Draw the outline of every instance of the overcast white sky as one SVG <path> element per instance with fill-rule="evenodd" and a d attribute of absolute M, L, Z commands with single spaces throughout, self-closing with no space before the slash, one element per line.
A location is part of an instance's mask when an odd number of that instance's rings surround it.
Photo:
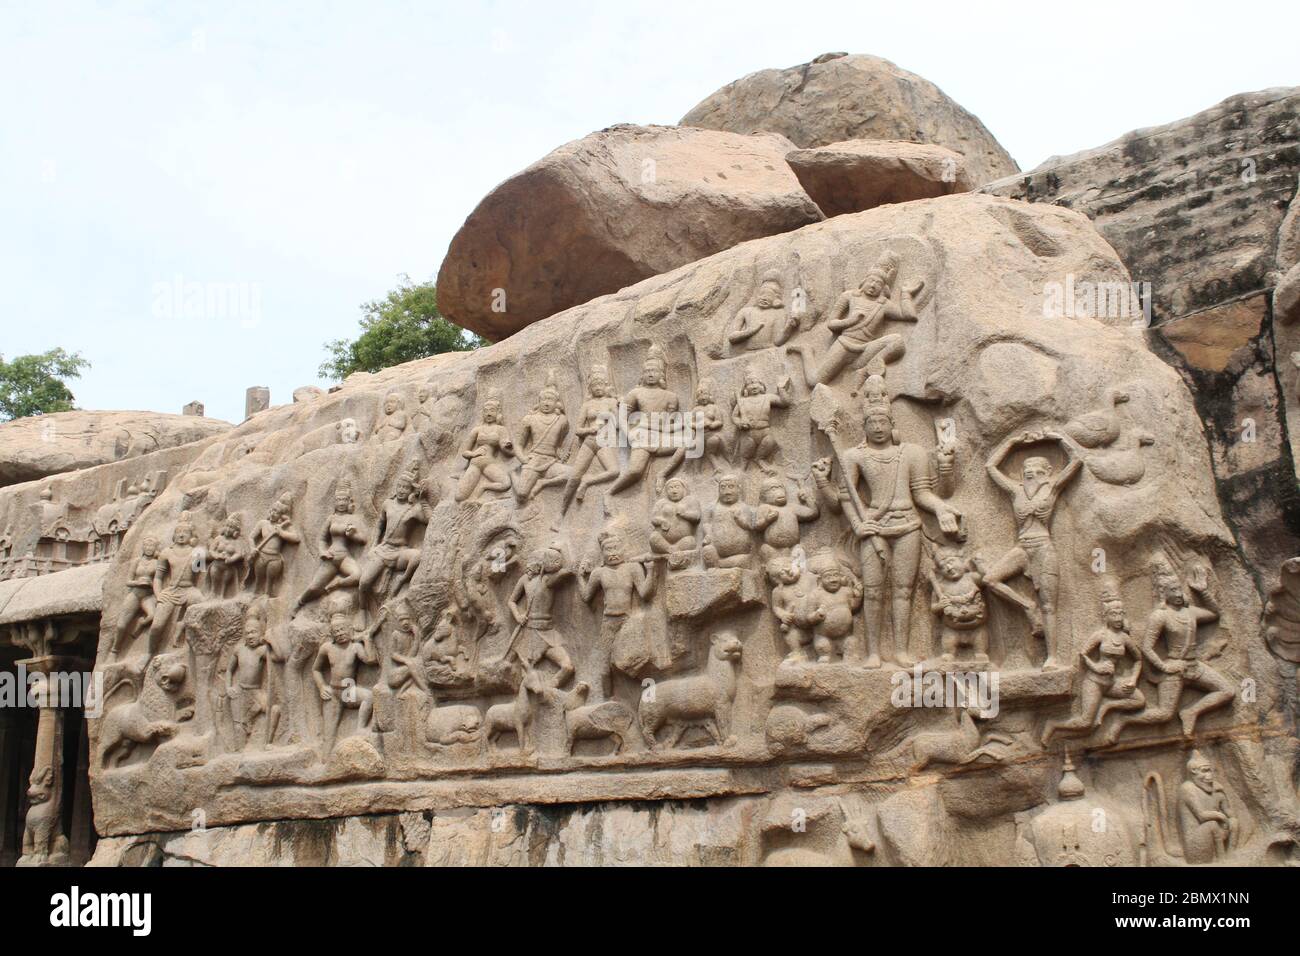
<path fill-rule="evenodd" d="M 392 2 L 67 4 L 0 0 L 0 351 L 6 358 L 59 346 L 82 352 L 94 365 L 74 387 L 80 407 L 178 411 L 190 398 L 204 401 L 209 415 L 239 421 L 246 385 L 270 385 L 274 403 L 287 402 L 294 386 L 315 383 L 324 340 L 354 334 L 360 301 L 382 295 L 402 272 L 421 280 L 434 277 L 452 235 L 488 189 L 560 144 L 616 122 L 671 124 L 717 87 L 756 69 L 791 66 L 835 50 L 878 54 L 933 81 L 983 122 L 1026 170 L 1051 155 L 1097 146 L 1131 129 L 1183 118 L 1237 92 L 1300 83 L 1300 3 L 1159 3 L 783 2 Z M 186 315 L 185 302 L 159 292 L 195 283 L 240 290 L 224 315 Z"/>

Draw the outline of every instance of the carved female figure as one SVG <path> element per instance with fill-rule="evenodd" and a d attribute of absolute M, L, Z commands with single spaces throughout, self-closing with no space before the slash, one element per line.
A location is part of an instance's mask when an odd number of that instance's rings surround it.
<path fill-rule="evenodd" d="M 504 420 L 503 409 L 499 391 L 492 389 L 483 405 L 481 423 L 472 430 L 460 454 L 467 462 L 465 470 L 459 480 L 455 497 L 458 502 L 467 500 L 478 491 L 503 492 L 512 489 L 508 460 L 515 455 L 514 443 Z"/>
<path fill-rule="evenodd" d="M 323 547 L 320 558 L 321 566 L 310 584 L 294 605 L 294 614 L 311 601 L 336 588 L 356 586 L 360 578 L 360 569 L 350 550 L 352 544 L 364 544 L 367 538 L 359 529 L 350 485 L 345 481 L 340 484 L 335 493 L 335 510 L 324 527 L 321 540 Z"/>
<path fill-rule="evenodd" d="M 236 591 L 246 575 L 250 551 L 247 543 L 242 536 L 242 517 L 238 512 L 230 514 L 223 523 L 219 533 L 209 546 L 209 584 L 213 595 L 219 598 L 227 598 L 232 585 Z"/>
<path fill-rule="evenodd" d="M 1027 432 L 1004 439 L 989 457 L 985 467 L 991 479 L 1012 498 L 1017 527 L 1017 545 L 991 568 L 986 577 L 986 585 L 1001 597 L 1021 607 L 1030 619 L 1032 632 L 1043 637 L 1046 647 L 1043 670 L 1059 667 L 1056 657 L 1057 594 L 1059 583 L 1059 563 L 1050 535 L 1051 518 L 1062 490 L 1079 472 L 1082 462 L 1078 447 L 1073 440 L 1054 431 Z M 1001 465 L 1014 446 L 1040 443 L 1047 439 L 1058 441 L 1067 450 L 1068 462 L 1055 477 L 1050 462 L 1042 456 L 1031 456 L 1024 461 L 1021 484 L 1015 483 L 1002 472 Z M 1030 580 L 1038 605 L 1027 601 L 1005 582 L 1022 575 Z"/>

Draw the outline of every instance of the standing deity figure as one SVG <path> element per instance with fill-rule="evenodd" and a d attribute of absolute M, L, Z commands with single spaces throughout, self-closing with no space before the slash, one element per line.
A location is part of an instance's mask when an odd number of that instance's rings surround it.
<path fill-rule="evenodd" d="M 515 446 L 504 420 L 503 407 L 499 390 L 492 388 L 483 404 L 480 424 L 472 430 L 461 451 L 461 457 L 466 460 L 466 467 L 459 480 L 455 496 L 457 501 L 466 501 L 478 491 L 505 492 L 512 488 L 509 460 L 515 456 Z"/>
<path fill-rule="evenodd" d="M 573 575 L 572 567 L 566 567 L 565 553 L 558 544 L 532 553 L 525 562 L 524 572 L 517 582 L 508 603 L 517 626 L 505 658 L 514 657 L 522 663 L 526 671 L 532 671 L 542 659 L 550 660 L 558 669 L 552 685 L 557 688 L 565 684 L 574 674 L 574 667 L 553 620 L 553 606 L 557 589 Z"/>
<path fill-rule="evenodd" d="M 960 513 L 935 493 L 936 478 L 929 454 L 917 444 L 898 441 L 889 399 L 882 397 L 866 404 L 864 425 L 865 441 L 854 448 L 842 448 L 837 417 L 832 415 L 818 424 L 831 441 L 843 476 L 835 486 L 822 468 L 813 470 L 816 483 L 831 511 L 845 513 L 857 539 L 864 589 L 863 637 L 866 649 L 865 667 L 874 668 L 881 666 L 880 634 L 883 630 L 887 595 L 890 601 L 893 642 L 896 663 L 911 667 L 910 640 L 911 609 L 923 547 L 922 510 L 934 514 L 944 535 L 953 536 L 959 532 Z M 850 644 L 845 649 L 846 660 L 860 657 L 861 647 Z M 859 484 L 865 485 L 866 497 L 859 495 Z"/>
<path fill-rule="evenodd" d="M 987 663 L 989 646 L 987 627 L 987 609 L 982 590 L 985 579 L 978 563 L 966 555 L 960 546 L 942 545 L 932 550 L 932 569 L 930 575 L 931 599 L 930 606 L 932 613 L 938 615 L 941 657 L 943 661 L 954 661 L 959 647 L 973 647 L 975 663 Z"/>
<path fill-rule="evenodd" d="M 666 385 L 666 360 L 662 348 L 653 343 L 644 362 L 640 383 L 623 398 L 628 420 L 627 439 L 629 454 L 625 468 L 607 492 L 612 496 L 643 478 L 652 456 L 671 456 L 660 478 L 668 478 L 684 460 L 686 447 L 681 435 L 673 430 L 679 407 L 679 397 Z"/>
<path fill-rule="evenodd" d="M 736 430 L 736 441 L 733 457 L 746 469 L 753 463 L 765 463 L 774 457 L 778 450 L 777 442 L 771 431 L 771 417 L 773 408 L 788 408 L 790 403 L 790 382 L 787 376 L 778 383 L 775 393 L 769 394 L 765 382 L 751 369 L 746 369 L 742 390 L 732 398 L 732 420 Z"/>
<path fill-rule="evenodd" d="M 230 590 L 237 591 L 247 573 L 250 550 L 242 534 L 242 515 L 236 512 L 229 515 L 222 524 L 218 534 L 210 543 L 208 550 L 209 571 L 208 581 L 212 595 L 223 599 L 231 596 Z"/>
<path fill-rule="evenodd" d="M 379 442 L 387 442 L 401 438 L 407 428 L 407 417 L 402 396 L 394 391 L 387 394 L 383 401 L 381 412 L 372 431 L 372 437 Z"/>
<path fill-rule="evenodd" d="M 560 402 L 560 392 L 555 383 L 555 373 L 551 369 L 534 409 L 520 421 L 521 468 L 515 480 L 515 495 L 521 502 L 529 500 L 537 490 L 567 481 L 568 471 L 562 463 L 565 456 L 565 441 L 568 434 L 569 424 Z"/>
<path fill-rule="evenodd" d="M 1080 470 L 1083 458 L 1073 440 L 1055 431 L 1028 431 L 1018 436 L 1010 436 L 1002 441 L 989 457 L 985 467 L 991 479 L 1012 498 L 1017 527 L 1017 544 L 990 569 L 985 584 L 995 593 L 1022 608 L 1029 618 L 1033 635 L 1043 637 L 1046 648 L 1045 670 L 1057 668 L 1057 594 L 1059 586 L 1059 562 L 1050 534 L 1051 519 L 1061 492 Z M 1000 467 L 1014 445 L 1037 445 L 1045 440 L 1058 441 L 1067 452 L 1068 462 L 1055 477 L 1051 463 L 1044 457 L 1032 456 L 1025 459 L 1019 485 L 1007 477 Z M 1033 587 L 1036 603 L 1027 600 L 1006 582 L 1018 576 L 1025 576 Z"/>
<path fill-rule="evenodd" d="M 330 639 L 319 646 L 313 665 L 313 678 L 323 705 L 322 746 L 322 759 L 327 759 L 333 751 L 344 709 L 358 709 L 358 728 L 364 730 L 369 728 L 373 701 L 371 688 L 361 686 L 358 679 L 360 666 L 378 664 L 378 658 L 368 632 L 363 631 L 359 639 L 347 614 L 336 610 L 329 618 Z"/>
<path fill-rule="evenodd" d="M 188 512 L 182 512 L 173 531 L 173 544 L 159 555 L 153 577 L 153 589 L 156 599 L 156 605 L 148 634 L 148 653 L 151 660 L 159 652 L 166 641 L 173 622 L 181 624 L 188 606 L 203 600 L 197 584 L 197 579 L 208 560 L 204 550 L 198 547 L 198 537 Z"/>
<path fill-rule="evenodd" d="M 618 477 L 619 467 L 616 433 L 613 424 L 616 420 L 618 403 L 605 365 L 595 365 L 590 369 L 588 384 L 588 397 L 582 404 L 575 433 L 581 441 L 567 479 L 562 510 L 566 511 L 573 500 L 582 501 L 589 486 L 614 480 Z M 593 461 L 599 466 L 599 470 L 589 475 Z"/>
<path fill-rule="evenodd" d="M 159 544 L 154 536 L 146 536 L 142 543 L 141 555 L 132 565 L 130 576 L 127 582 L 125 600 L 116 625 L 111 653 L 111 657 L 117 657 L 128 642 L 138 635 L 141 629 L 149 626 L 155 613 L 156 601 L 154 590 L 154 578 L 158 563 Z"/>
<path fill-rule="evenodd" d="M 742 486 L 740 478 L 733 474 L 724 474 L 717 477 L 717 500 L 706 509 L 703 519 L 702 559 L 706 568 L 743 568 L 750 566 L 753 549 L 753 534 L 756 518 L 753 508 L 742 500 Z"/>
<path fill-rule="evenodd" d="M 269 746 L 275 735 L 281 714 L 281 707 L 271 700 L 271 660 L 282 663 L 285 657 L 278 655 L 266 635 L 265 608 L 255 602 L 248 610 L 244 623 L 243 642 L 232 649 L 226 672 L 226 692 L 232 722 L 238 734 L 237 748 L 241 750 L 252 740 L 262 747 Z M 256 733 L 258 723 L 262 724 L 263 733 L 259 739 Z"/>
<path fill-rule="evenodd" d="M 1067 720 L 1049 720 L 1044 727 L 1042 742 L 1045 748 L 1057 733 L 1088 733 L 1102 726 L 1109 711 L 1139 711 L 1145 704 L 1145 696 L 1138 686 L 1142 671 L 1143 650 L 1131 635 L 1123 602 L 1117 587 L 1112 581 L 1103 586 L 1101 601 L 1104 626 L 1093 633 L 1085 647 L 1079 653 L 1083 679 L 1077 713 Z"/>
<path fill-rule="evenodd" d="M 728 344 L 733 351 L 756 351 L 782 344 L 789 338 L 793 331 L 786 314 L 781 276 L 775 269 L 764 273 L 758 289 L 750 303 L 737 313 L 726 335 Z"/>
<path fill-rule="evenodd" d="M 605 700 L 609 700 L 612 690 L 610 666 L 614 645 L 633 609 L 634 595 L 644 601 L 648 600 L 654 590 L 654 579 L 647 567 L 649 559 L 630 561 L 626 559 L 626 545 L 623 533 L 616 528 L 607 528 L 597 536 L 603 559 L 601 566 L 593 569 L 589 560 L 584 559 L 580 568 L 579 587 L 583 600 L 590 604 L 598 592 L 603 594 L 602 624 L 600 633 L 588 663 L 588 675 L 600 682 Z"/>
<path fill-rule="evenodd" d="M 292 524 L 293 497 L 286 492 L 273 503 L 266 517 L 256 524 L 250 538 L 252 553 L 250 558 L 253 587 L 255 594 L 275 597 L 284 572 L 284 561 L 283 550 L 285 546 L 299 543 L 302 538 Z"/>
<path fill-rule="evenodd" d="M 651 518 L 652 530 L 650 537 L 651 550 L 657 555 L 667 555 L 669 570 L 680 570 L 688 565 L 698 546 L 696 528 L 702 517 L 701 507 L 695 496 L 689 494 L 686 484 L 680 477 L 674 476 L 663 483 L 661 495 L 655 504 Z"/>
<path fill-rule="evenodd" d="M 1190 737 L 1200 714 L 1230 704 L 1234 696 L 1234 685 L 1199 658 L 1198 629 L 1219 619 L 1219 605 L 1210 587 L 1207 568 L 1196 565 L 1189 574 L 1188 587 L 1199 599 L 1199 606 L 1189 600 L 1188 590 L 1169 567 L 1157 567 L 1155 585 L 1159 603 L 1150 613 L 1142 643 L 1143 655 L 1148 665 L 1147 678 L 1157 684 L 1157 698 L 1140 712 L 1119 717 L 1105 736 L 1105 743 L 1113 743 L 1126 726 L 1161 724 L 1179 712 L 1183 734 Z M 1205 691 L 1204 696 L 1178 711 L 1178 703 L 1185 687 Z M 1162 657 L 1156 648 L 1163 637 L 1167 653 Z"/>
<path fill-rule="evenodd" d="M 420 548 L 414 544 L 418 531 L 427 525 L 431 517 L 431 511 L 424 497 L 425 487 L 420 479 L 418 464 L 414 463 L 397 478 L 393 494 L 382 506 L 375 535 L 376 543 L 363 560 L 358 583 L 359 594 L 363 596 L 373 592 L 381 576 L 387 571 L 392 577 L 388 591 L 395 596 L 411 579 L 418 567 L 421 557 Z"/>
<path fill-rule="evenodd" d="M 694 427 L 701 429 L 704 435 L 703 450 L 714 470 L 720 472 L 726 470 L 728 462 L 725 442 L 722 433 L 726 422 L 721 409 L 716 400 L 716 385 L 712 379 L 704 378 L 697 383 L 693 409 Z"/>
<path fill-rule="evenodd" d="M 334 498 L 335 510 L 326 523 L 321 536 L 322 549 L 320 557 L 321 565 L 311 583 L 295 603 L 293 611 L 297 612 L 308 603 L 337 588 L 356 586 L 360 578 L 360 569 L 350 550 L 351 544 L 365 544 L 367 539 L 358 526 L 351 486 L 345 479 L 337 487 Z"/>
<path fill-rule="evenodd" d="M 917 321 L 916 301 L 925 286 L 922 279 L 904 289 L 896 290 L 899 261 L 897 254 L 886 251 L 864 278 L 858 288 L 846 291 L 839 296 L 828 314 L 827 326 L 835 336 L 816 368 L 802 347 L 789 347 L 789 351 L 800 355 L 809 389 L 820 383 L 829 383 L 851 364 L 864 364 L 879 356 L 883 362 L 894 362 L 902 356 L 905 348 L 902 336 L 896 333 L 878 335 L 879 328 L 886 320 Z"/>

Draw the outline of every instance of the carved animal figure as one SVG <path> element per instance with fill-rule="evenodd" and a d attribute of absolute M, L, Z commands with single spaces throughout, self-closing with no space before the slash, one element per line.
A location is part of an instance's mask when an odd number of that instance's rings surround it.
<path fill-rule="evenodd" d="M 1012 739 L 1004 735 L 991 733 L 987 735 L 986 743 L 981 747 L 981 732 L 974 718 L 979 712 L 977 708 L 966 708 L 958 711 L 958 728 L 952 731 L 919 733 L 911 741 L 914 758 L 913 770 L 920 770 L 932 763 L 967 764 L 983 756 L 998 758 L 998 754 L 992 750 L 990 745 L 994 743 L 1009 746 L 1013 743 Z"/>
<path fill-rule="evenodd" d="M 27 795 L 30 804 L 25 823 L 22 845 L 22 862 L 45 862 L 55 858 L 66 857 L 68 850 L 68 840 L 61 830 L 61 807 L 52 799 L 53 793 L 54 770 L 50 766 L 34 769 L 31 775 Z"/>
<path fill-rule="evenodd" d="M 721 632 L 711 636 L 709 657 L 704 673 L 668 679 L 657 683 L 652 695 L 643 695 L 639 706 L 638 717 L 643 737 L 651 750 L 658 747 L 657 732 L 670 722 L 677 725 L 670 747 L 676 747 L 689 725 L 702 725 L 718 745 L 733 745 L 736 739 L 729 735 L 730 717 L 736 689 L 736 670 L 742 655 L 742 643 L 733 633 Z"/>
<path fill-rule="evenodd" d="M 531 753 L 531 730 L 534 714 L 530 694 L 543 692 L 537 672 L 530 670 L 525 672 L 513 701 L 494 705 L 487 709 L 483 723 L 483 742 L 487 751 L 493 750 L 500 735 L 505 732 L 515 732 L 520 752 Z"/>
<path fill-rule="evenodd" d="M 120 766 L 129 758 L 137 745 L 150 743 L 173 736 L 180 730 L 180 724 L 193 716 L 193 707 L 178 708 L 180 692 L 186 680 L 187 668 L 180 655 L 164 653 L 151 659 L 140 683 L 135 700 L 106 713 L 102 719 L 100 735 L 102 764 L 106 767 Z M 134 680 L 127 676 L 105 694 L 105 700 L 126 683 L 134 684 Z"/>
<path fill-rule="evenodd" d="M 459 743 L 470 743 L 479 739 L 482 723 L 478 708 L 467 704 L 430 707 L 425 726 L 425 737 L 428 744 L 439 746 L 447 746 Z"/>
<path fill-rule="evenodd" d="M 613 738 L 615 745 L 615 753 L 621 753 L 625 746 L 625 735 L 632 724 L 633 716 L 627 705 L 617 701 L 608 701 L 586 704 L 590 688 L 586 682 L 579 682 L 572 691 L 566 694 L 550 691 L 548 699 L 560 698 L 564 712 L 565 752 L 572 755 L 575 742 L 582 739 L 598 739 Z"/>

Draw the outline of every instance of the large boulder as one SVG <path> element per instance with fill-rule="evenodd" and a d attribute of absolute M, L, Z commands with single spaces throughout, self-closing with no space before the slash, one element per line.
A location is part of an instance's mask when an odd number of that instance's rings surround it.
<path fill-rule="evenodd" d="M 782 134 L 801 147 L 823 146 L 855 139 L 898 140 L 944 146 L 964 156 L 971 181 L 982 183 L 1017 172 L 1018 166 L 981 122 L 928 81 L 881 58 L 867 55 L 825 54 L 811 62 L 784 69 L 765 69 L 734 81 L 707 97 L 683 117 L 680 125 L 742 133 L 766 131 Z"/>
<path fill-rule="evenodd" d="M 748 136 L 673 127 L 619 125 L 566 144 L 498 186 L 481 201 L 452 240 L 437 279 L 439 307 L 453 321 L 497 341 L 535 321 L 752 239 L 786 232 L 824 218 L 783 160 L 793 145 L 777 135 Z"/>
<path fill-rule="evenodd" d="M 826 146 L 792 151 L 786 158 L 804 188 L 828 217 L 867 210 L 880 205 L 930 198 L 967 191 L 972 187 L 962 156 L 944 147 L 895 141 L 853 140 Z"/>
<path fill-rule="evenodd" d="M 230 429 L 230 423 L 216 419 L 138 411 L 85 411 L 77 410 L 17 419 L 0 425 L 0 486 L 39 479 L 61 473 L 127 459 L 201 440 Z"/>

